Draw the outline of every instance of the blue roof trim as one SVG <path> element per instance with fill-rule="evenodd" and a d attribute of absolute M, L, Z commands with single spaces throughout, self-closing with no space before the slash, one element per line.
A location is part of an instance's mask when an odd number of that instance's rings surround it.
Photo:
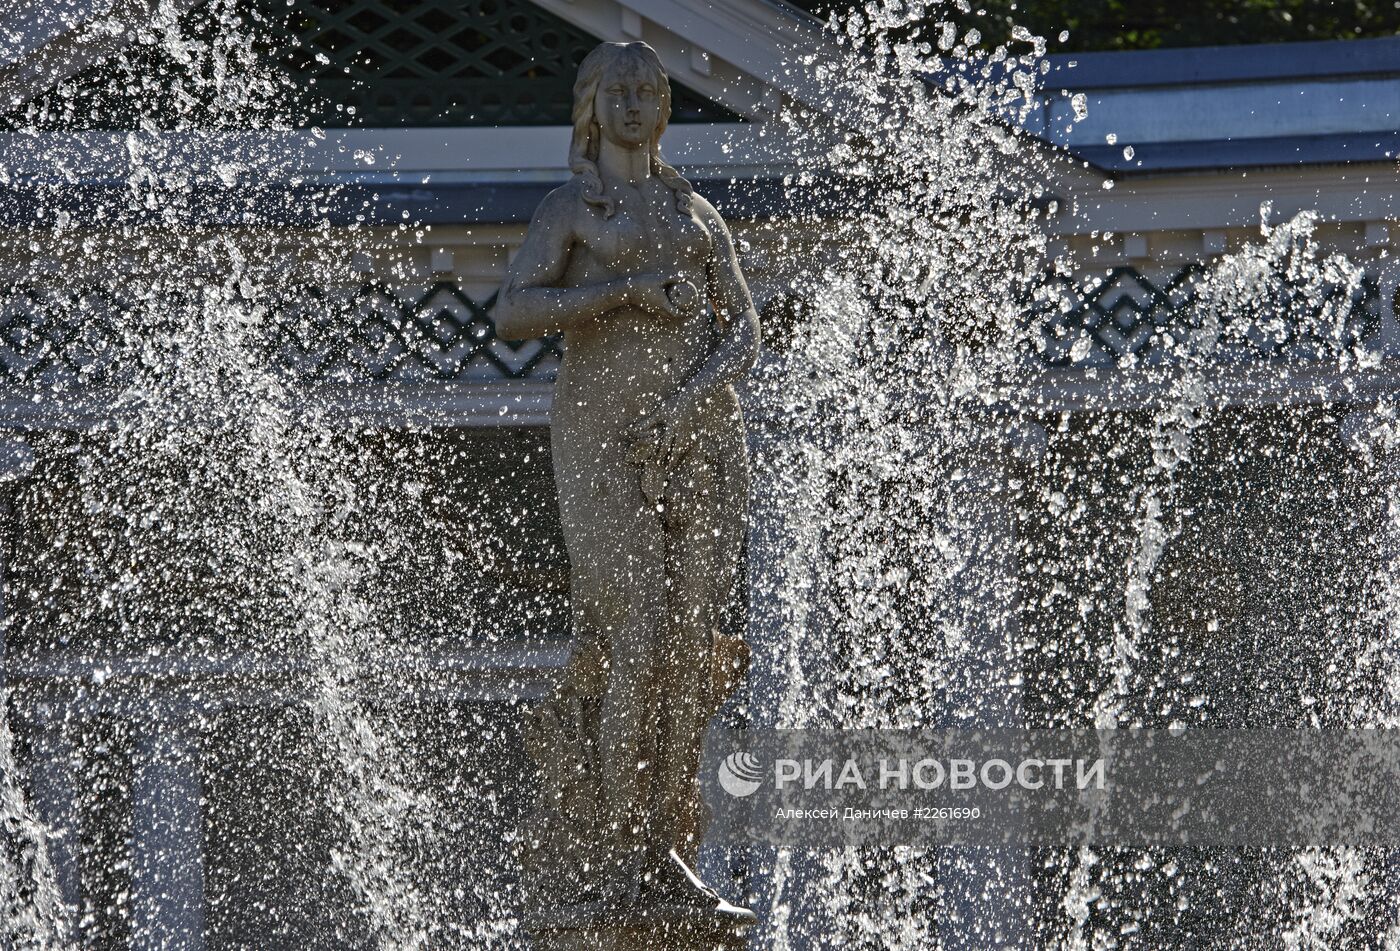
<path fill-rule="evenodd" d="M 1345 76 L 1400 74 L 1400 36 L 1386 38 L 1136 51 L 1057 54 L 1047 57 L 1052 69 L 1041 80 L 1043 88 L 1064 88 L 1078 91 L 1092 89 L 1250 82 Z"/>
<path fill-rule="evenodd" d="M 528 222 L 543 197 L 559 183 L 470 183 L 423 186 L 348 184 L 332 188 L 279 185 L 231 188 L 207 186 L 192 205 L 186 223 L 213 226 L 307 226 L 325 219 L 336 226 L 359 222 L 372 226 L 404 224 L 515 224 Z M 60 210 L 83 224 L 103 225 L 160 218 L 160 214 L 134 207 L 126 184 L 90 183 L 74 185 L 31 184 L 0 186 L 0 226 L 19 228 L 52 228 Z M 782 179 L 697 180 L 693 181 L 697 192 L 714 203 L 725 216 L 740 219 L 834 215 L 838 200 L 851 195 L 849 183 L 843 192 L 829 181 L 786 184 Z"/>
<path fill-rule="evenodd" d="M 1102 170 L 1119 175 L 1229 168 L 1377 162 L 1393 162 L 1400 154 L 1400 131 L 1290 137 L 1146 143 L 1134 146 L 1133 160 L 1124 159 L 1122 146 L 1070 146 L 1071 153 Z"/>

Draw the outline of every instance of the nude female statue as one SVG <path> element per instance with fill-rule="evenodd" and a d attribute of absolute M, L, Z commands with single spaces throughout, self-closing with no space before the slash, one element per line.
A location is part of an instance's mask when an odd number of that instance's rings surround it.
<path fill-rule="evenodd" d="M 654 49 L 637 42 L 600 44 L 583 60 L 574 90 L 571 180 L 545 197 L 505 278 L 494 313 L 499 334 L 511 340 L 564 332 L 567 350 L 556 384 L 551 423 L 552 457 L 571 572 L 574 624 L 580 652 L 597 649 L 603 678 L 597 730 L 601 821 L 607 840 L 603 897 L 613 901 L 713 901 L 683 860 L 694 855 L 700 825 L 697 773 L 702 735 L 716 705 L 711 666 L 733 623 L 738 570 L 745 533 L 748 468 L 743 421 L 732 383 L 752 366 L 758 349 L 758 320 L 726 225 L 715 210 L 658 152 L 670 112 L 669 82 Z"/>

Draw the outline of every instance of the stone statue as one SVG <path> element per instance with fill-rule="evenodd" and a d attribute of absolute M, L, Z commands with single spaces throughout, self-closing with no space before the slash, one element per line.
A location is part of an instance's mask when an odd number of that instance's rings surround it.
<path fill-rule="evenodd" d="M 600 44 L 582 62 L 574 89 L 571 180 L 544 197 L 505 279 L 494 311 L 499 334 L 511 340 L 564 332 L 567 350 L 556 386 L 551 423 L 553 464 L 571 572 L 575 653 L 556 696 L 533 716 L 526 738 L 544 781 L 540 804 L 525 833 L 524 886 L 537 913 L 535 933 L 550 932 L 557 947 L 717 947 L 711 918 L 732 932 L 753 914 L 726 904 L 693 871 L 705 820 L 696 776 L 705 726 L 746 668 L 740 564 L 746 531 L 748 468 L 744 426 L 733 382 L 752 367 L 758 348 L 758 321 L 727 227 L 715 209 L 658 152 L 672 102 L 668 78 L 653 48 L 638 42 Z M 642 929 L 630 938 L 580 932 L 602 922 Z M 654 929 L 678 927 L 664 942 Z"/>

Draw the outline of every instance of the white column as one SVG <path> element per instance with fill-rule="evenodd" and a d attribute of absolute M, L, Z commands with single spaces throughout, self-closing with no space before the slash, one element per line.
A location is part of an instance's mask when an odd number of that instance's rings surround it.
<path fill-rule="evenodd" d="M 803 440 L 792 431 L 790 422 L 780 417 L 749 419 L 752 478 L 748 543 L 749 610 L 745 635 L 753 655 L 746 686 L 750 700 L 749 721 L 755 729 L 775 729 L 781 722 L 783 702 L 805 658 L 795 647 L 807 645 L 800 633 L 811 630 L 815 619 L 808 614 L 814 604 L 823 520 L 813 507 L 822 497 L 822 488 L 809 482 L 805 460 L 801 459 Z M 751 846 L 751 882 L 760 923 L 753 931 L 753 946 L 797 951 L 820 946 L 818 937 L 828 932 L 822 920 L 827 911 L 821 901 L 822 856 L 800 849 L 781 851 L 771 846 Z"/>
<path fill-rule="evenodd" d="M 70 922 L 62 881 L 51 864 L 57 843 L 43 822 L 50 817 L 42 815 L 42 802 L 36 811 L 33 796 L 25 792 L 15 758 L 9 715 L 4 636 L 5 604 L 0 596 L 0 801 L 17 821 L 15 828 L 3 831 L 14 834 L 11 842 L 0 841 L 0 849 L 11 854 L 0 854 L 0 873 L 27 877 L 19 893 L 26 893 L 25 906 L 19 909 L 4 900 L 4 893 L 13 882 L 0 882 L 0 947 L 10 937 L 26 946 L 59 947 L 65 942 Z M 0 485 L 27 476 L 33 468 L 33 452 L 21 437 L 0 434 Z M 0 522 L 8 522 L 10 511 L 7 500 L 0 500 Z M 4 586 L 4 565 L 0 562 L 0 586 Z M 42 764 L 44 753 L 41 747 L 36 758 Z M 18 919 L 9 919 L 11 913 L 18 913 Z"/>
<path fill-rule="evenodd" d="M 806 606 L 810 595 L 800 576 L 812 574 L 815 558 L 803 551 L 801 503 L 793 498 L 794 487 L 788 480 L 799 469 L 788 456 L 796 443 L 784 422 L 759 416 L 759 407 L 746 403 L 752 482 L 749 502 L 747 548 L 748 609 L 743 634 L 752 654 L 748 674 L 738 690 L 747 701 L 747 722 L 756 729 L 771 729 L 778 724 L 783 695 L 790 679 L 794 628 L 805 622 L 793 612 Z M 778 849 L 754 844 L 746 848 L 702 848 L 700 871 L 705 880 L 726 885 L 734 880 L 736 867 L 747 880 L 760 921 L 750 934 L 755 947 L 769 947 L 775 906 L 790 905 L 783 927 L 787 933 L 804 931 L 801 922 L 807 909 L 804 900 L 812 857 L 799 851 L 778 870 Z M 794 950 L 808 945 L 796 939 L 783 947 Z"/>
<path fill-rule="evenodd" d="M 172 719 L 159 718 L 143 723 L 136 743 L 132 787 L 133 815 L 132 880 L 133 929 L 131 946 L 134 951 L 202 951 L 205 943 L 204 848 L 198 739 L 193 731 Z"/>
<path fill-rule="evenodd" d="M 971 461 L 960 493 L 961 549 L 968 561 L 958 581 L 967 644 L 963 656 L 955 664 L 945 697 L 947 712 L 944 725 L 953 729 L 1025 727 L 1024 680 L 1018 645 L 1020 596 L 1017 515 L 1010 483 L 1018 471 L 1037 460 L 1044 449 L 1045 432 L 1037 424 L 1020 423 L 986 432 L 978 459 Z M 943 899 L 939 925 L 941 946 L 946 949 L 1026 948 L 1032 946 L 1034 931 L 1033 881 L 1028 849 L 1018 844 L 986 844 L 941 848 L 937 876 Z"/>
<path fill-rule="evenodd" d="M 1378 287 L 1377 312 L 1379 317 L 1379 332 L 1372 344 L 1384 358 L 1393 359 L 1400 355 L 1400 316 L 1396 312 L 1397 298 L 1400 294 L 1400 262 L 1394 254 L 1389 254 L 1385 257 L 1376 259 L 1367 263 L 1367 272 L 1376 280 Z"/>
<path fill-rule="evenodd" d="M 1039 426 L 1023 422 L 987 429 L 964 467 L 968 474 L 958 494 L 966 567 L 960 581 L 967 646 L 944 699 L 949 711 L 961 711 L 961 717 L 949 716 L 942 726 L 1024 727 L 1022 678 L 1018 662 L 1019 563 L 1015 504 L 1008 482 L 1043 453 L 1045 433 Z M 808 489 L 800 460 L 789 457 L 802 443 L 775 421 L 751 421 L 754 479 L 749 546 L 751 593 L 748 638 L 754 656 L 749 678 L 752 724 L 759 728 L 776 726 L 792 671 L 795 634 L 822 621 L 802 614 L 815 600 L 821 517 L 801 495 Z M 1030 947 L 1033 890 L 1028 851 L 1019 847 L 972 846 L 939 850 L 938 879 L 943 899 L 941 937 L 944 948 Z M 754 935 L 783 940 L 782 947 L 793 950 L 820 946 L 827 910 L 817 902 L 825 875 L 821 857 L 797 850 L 776 863 L 776 849 L 754 849 L 758 872 L 756 911 L 770 916 L 781 909 L 781 921 L 763 920 Z"/>
<path fill-rule="evenodd" d="M 80 838 L 79 790 L 76 771 L 76 750 L 66 724 L 60 717 L 50 714 L 39 721 L 35 730 L 31 783 L 33 807 L 48 830 L 48 852 L 59 893 L 68 909 L 71 922 L 76 922 L 81 899 L 79 852 Z"/>
<path fill-rule="evenodd" d="M 800 444 L 782 420 L 758 420 L 751 424 L 750 446 L 753 464 L 747 556 L 750 601 L 745 635 L 753 654 L 747 684 L 750 721 L 756 727 L 775 728 L 781 719 L 783 701 L 802 658 L 792 655 L 797 633 L 810 627 L 809 611 L 815 586 L 822 518 L 813 508 L 820 500 L 821 489 L 808 484 Z"/>
<path fill-rule="evenodd" d="M 34 463 L 32 450 L 23 438 L 11 435 L 0 435 L 0 485 L 27 476 L 32 470 Z M 5 606 L 0 599 L 0 694 L 3 694 L 6 676 L 4 626 Z M 0 519 L 8 520 L 10 513 L 7 500 L 0 499 Z M 0 563 L 0 584 L 4 583 L 4 566 Z"/>
<path fill-rule="evenodd" d="M 1342 422 L 1340 434 L 1347 447 L 1379 470 L 1388 499 L 1387 511 L 1383 516 L 1387 521 L 1378 531 L 1383 554 L 1381 571 L 1392 574 L 1385 584 L 1387 597 L 1400 598 L 1400 577 L 1395 576 L 1400 569 L 1400 525 L 1394 513 L 1400 500 L 1400 420 L 1394 412 L 1382 412 L 1375 409 L 1363 409 L 1350 412 Z M 1375 719 L 1388 726 L 1400 720 L 1400 629 L 1400 605 L 1382 612 L 1381 616 L 1388 629 L 1380 631 L 1377 640 L 1383 653 L 1382 661 L 1386 669 L 1380 696 L 1375 699 Z M 1386 891 L 1384 907 L 1392 908 L 1390 926 L 1384 937 L 1393 940 L 1400 931 L 1400 919 L 1394 909 L 1400 909 L 1400 890 L 1391 885 Z M 1400 850 L 1391 850 L 1386 857 L 1387 874 L 1383 880 L 1391 883 L 1400 881 Z M 1395 326 L 1393 308 L 1391 316 L 1392 345 L 1400 342 L 1400 329 Z M 1383 293 L 1397 294 L 1396 283 L 1383 286 Z M 1400 275 L 1400 269 L 1391 269 L 1392 276 Z"/>
<path fill-rule="evenodd" d="M 1394 513 L 1400 510 L 1400 411 L 1378 408 L 1354 410 L 1344 418 L 1339 433 L 1347 447 L 1378 472 L 1389 510 L 1382 515 L 1387 520 L 1375 535 L 1384 560 L 1379 570 L 1389 573 L 1387 598 L 1400 598 L 1400 520 Z M 1396 635 L 1400 633 L 1400 604 L 1382 613 L 1382 617 L 1389 627 L 1380 640 L 1380 649 L 1384 652 L 1383 661 L 1394 676 L 1386 679 L 1386 694 L 1375 699 L 1375 717 L 1387 723 L 1400 722 L 1400 651 Z"/>

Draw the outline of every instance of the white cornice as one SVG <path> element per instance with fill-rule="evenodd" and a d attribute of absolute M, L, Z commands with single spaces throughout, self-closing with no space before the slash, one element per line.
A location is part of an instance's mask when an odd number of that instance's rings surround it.
<path fill-rule="evenodd" d="M 1258 226 L 1262 204 L 1269 203 L 1271 220 L 1278 222 L 1305 210 L 1316 210 L 1326 222 L 1372 221 L 1396 217 L 1400 182 L 1400 169 L 1389 162 L 1383 163 L 1170 174 L 1119 179 L 1108 190 L 1088 180 L 1072 190 L 1073 206 L 1051 221 L 1051 232 L 1061 236 L 1099 231 L 1128 232 L 1217 229 Z"/>
<path fill-rule="evenodd" d="M 656 47 L 673 78 L 742 115 L 756 117 L 775 111 L 780 103 L 779 93 L 814 106 L 820 105 L 820 96 L 802 63 L 808 57 L 828 55 L 820 27 L 794 10 L 757 0 L 707 0 L 706 4 L 665 0 L 532 0 L 536 5 L 602 39 L 616 41 L 642 39 Z"/>
<path fill-rule="evenodd" d="M 1392 398 L 1400 388 L 1400 360 L 1386 359 L 1366 368 L 1333 363 L 1273 365 L 1255 362 L 1237 366 L 1217 367 L 1200 375 L 1206 404 L 1215 409 L 1239 406 L 1333 404 L 1368 405 Z M 1084 370 L 1070 368 L 1042 372 L 1009 392 L 998 406 L 1030 413 L 1160 410 L 1179 398 L 1183 370 L 1138 372 L 1112 369 Z"/>
<path fill-rule="evenodd" d="M 7 110 L 28 100 L 66 78 L 120 51 L 133 42 L 138 29 L 151 25 L 159 0 L 71 0 L 46 6 L 41 0 L 32 8 L 21 2 L 15 11 L 0 15 L 0 36 L 0 110 Z M 198 0 L 164 0 L 163 10 L 176 16 L 193 6 Z"/>

